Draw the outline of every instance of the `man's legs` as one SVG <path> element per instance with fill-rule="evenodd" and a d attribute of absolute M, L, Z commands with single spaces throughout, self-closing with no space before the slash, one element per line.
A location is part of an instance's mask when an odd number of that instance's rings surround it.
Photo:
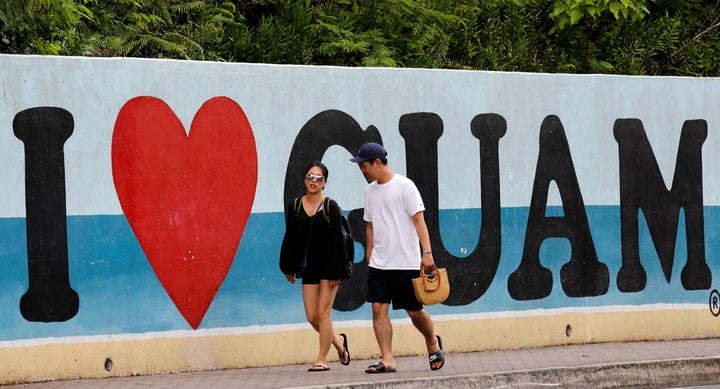
<path fill-rule="evenodd" d="M 389 303 L 372 303 L 373 319 L 373 327 L 378 344 L 379 345 L 382 357 L 381 361 L 387 369 L 396 369 L 392 352 L 392 339 L 393 333 L 392 324 L 388 313 Z"/>
<path fill-rule="evenodd" d="M 413 324 L 421 333 L 424 336 L 428 353 L 432 354 L 440 350 L 440 346 L 434 331 L 434 325 L 430 316 L 424 308 L 416 311 L 406 311 Z M 432 364 L 433 369 L 439 369 L 445 361 L 437 361 Z"/>

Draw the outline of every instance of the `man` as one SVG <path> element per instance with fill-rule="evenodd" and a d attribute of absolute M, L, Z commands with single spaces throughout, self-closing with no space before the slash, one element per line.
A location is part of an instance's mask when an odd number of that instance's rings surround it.
<path fill-rule="evenodd" d="M 379 143 L 367 143 L 362 145 L 357 154 L 351 161 L 356 163 L 369 183 L 365 191 L 364 219 L 367 223 L 366 232 L 366 258 L 369 262 L 368 291 L 367 301 L 372 304 L 373 326 L 382 357 L 381 361 L 368 367 L 366 372 L 371 374 L 397 371 L 392 352 L 392 341 L 393 331 L 388 309 L 391 302 L 394 310 L 405 309 L 414 326 L 424 335 L 432 371 L 444 367 L 445 358 L 440 337 L 435 335 L 433 322 L 427 312 L 415 297 L 411 279 L 418 277 L 421 266 L 428 268 L 434 266 L 428 231 L 424 219 L 424 205 L 419 192 L 412 180 L 393 172 L 387 164 L 387 152 Z"/>

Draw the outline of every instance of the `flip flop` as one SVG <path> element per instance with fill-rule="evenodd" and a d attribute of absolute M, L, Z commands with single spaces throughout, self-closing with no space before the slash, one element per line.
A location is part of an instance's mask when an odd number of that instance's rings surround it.
<path fill-rule="evenodd" d="M 307 370 L 310 372 L 318 372 L 327 371 L 331 369 L 328 366 L 320 364 L 314 364 Z"/>
<path fill-rule="evenodd" d="M 369 374 L 388 373 L 392 373 L 396 372 L 396 369 L 391 368 L 387 368 L 382 362 L 379 362 L 370 366 L 364 371 Z"/>
<path fill-rule="evenodd" d="M 444 366 L 445 360 L 441 337 L 439 335 L 435 335 L 438 341 L 438 344 L 440 349 L 436 352 L 429 355 L 429 361 L 431 370 L 439 370 Z M 432 366 L 438 362 L 440 362 L 440 366 Z"/>
<path fill-rule="evenodd" d="M 347 336 L 343 333 L 338 334 L 343 338 L 343 352 L 338 354 L 341 364 L 346 366 L 349 365 L 351 360 L 350 355 L 348 348 Z M 345 354 L 347 354 L 347 360 L 344 359 Z"/>

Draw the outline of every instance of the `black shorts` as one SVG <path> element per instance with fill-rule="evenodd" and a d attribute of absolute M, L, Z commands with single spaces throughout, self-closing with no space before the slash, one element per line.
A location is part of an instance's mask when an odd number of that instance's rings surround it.
<path fill-rule="evenodd" d="M 395 310 L 403 309 L 409 311 L 417 311 L 423 308 L 422 304 L 418 302 L 415 296 L 412 284 L 412 279 L 419 276 L 419 270 L 382 270 L 369 267 L 367 302 L 374 303 L 392 303 L 392 309 Z"/>
<path fill-rule="evenodd" d="M 301 280 L 302 285 L 315 284 L 320 284 L 320 279 L 318 275 L 314 274 L 304 274 Z"/>
<path fill-rule="evenodd" d="M 302 285 L 313 284 L 320 284 L 321 275 L 318 267 L 308 266 L 305 270 L 302 277 Z"/>

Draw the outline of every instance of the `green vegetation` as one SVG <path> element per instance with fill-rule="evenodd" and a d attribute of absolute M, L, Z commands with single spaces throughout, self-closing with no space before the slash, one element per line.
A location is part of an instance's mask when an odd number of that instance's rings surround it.
<path fill-rule="evenodd" d="M 168 58 L 238 62 L 352 66 L 410 67 L 562 73 L 592 73 L 649 75 L 720 76 L 720 6 L 717 1 L 685 0 L 495 0 L 488 1 L 438 0 L 128 0 L 4 0 L 0 5 L 0 53 L 78 56 Z"/>

